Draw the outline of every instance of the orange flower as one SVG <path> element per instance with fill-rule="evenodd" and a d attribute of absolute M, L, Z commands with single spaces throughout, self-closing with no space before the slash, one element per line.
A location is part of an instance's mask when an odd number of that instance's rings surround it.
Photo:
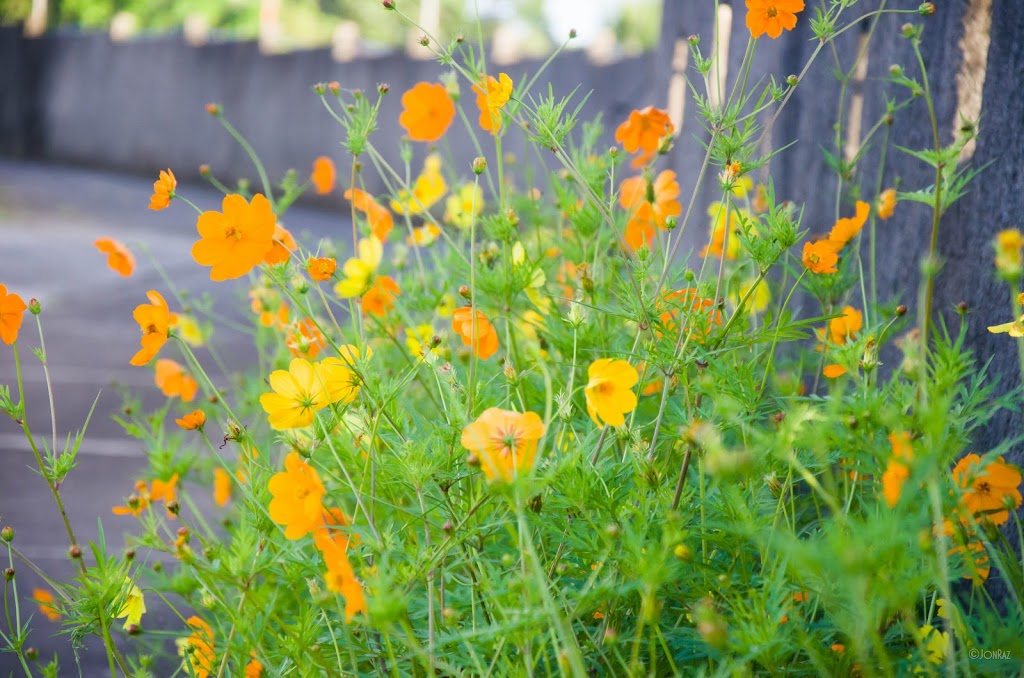
<path fill-rule="evenodd" d="M 680 191 L 675 171 L 667 170 L 661 172 L 652 183 L 646 176 L 633 177 L 623 181 L 620 187 L 619 203 L 626 210 L 637 208 L 627 225 L 624 239 L 634 251 L 640 248 L 640 242 L 649 245 L 653 237 L 655 226 L 665 230 L 668 217 L 681 214 L 681 205 L 677 199 Z"/>
<path fill-rule="evenodd" d="M 856 213 L 854 217 L 844 218 L 839 218 L 831 230 L 828 239 L 836 245 L 837 252 L 839 251 L 858 234 L 865 224 L 870 213 L 870 204 L 859 200 L 856 204 Z"/>
<path fill-rule="evenodd" d="M 403 94 L 401 101 L 404 109 L 399 118 L 399 123 L 411 140 L 430 143 L 438 141 L 446 132 L 456 114 L 455 105 L 443 84 L 437 83 L 420 82 Z"/>
<path fill-rule="evenodd" d="M 333 162 L 328 156 L 319 156 L 314 160 L 313 169 L 311 175 L 311 180 L 317 193 L 323 195 L 330 193 L 334 187 L 336 176 L 336 170 Z"/>
<path fill-rule="evenodd" d="M 220 467 L 214 469 L 213 488 L 213 497 L 215 502 L 218 507 L 224 507 L 229 503 L 231 496 L 232 483 L 230 474 Z"/>
<path fill-rule="evenodd" d="M 285 471 L 275 474 L 269 481 L 268 488 L 273 498 L 269 506 L 269 514 L 272 520 L 285 526 L 285 537 L 290 540 L 296 540 L 316 531 L 323 523 L 324 508 L 321 502 L 326 491 L 317 471 L 293 451 L 287 455 L 285 462 Z"/>
<path fill-rule="evenodd" d="M 0 340 L 9 345 L 15 342 L 22 323 L 24 312 L 28 307 L 19 295 L 12 293 L 8 293 L 6 286 L 0 284 Z"/>
<path fill-rule="evenodd" d="M 161 359 L 156 362 L 155 383 L 165 396 L 170 397 L 180 396 L 183 402 L 192 402 L 198 390 L 198 385 L 195 379 L 185 371 L 183 367 L 175 361 L 167 359 Z"/>
<path fill-rule="evenodd" d="M 893 216 L 895 207 L 897 202 L 897 194 L 895 189 L 890 188 L 883 191 L 879 197 L 877 207 L 877 214 L 880 220 L 887 220 Z"/>
<path fill-rule="evenodd" d="M 596 425 L 600 427 L 604 425 L 621 426 L 625 423 L 624 415 L 634 410 L 637 404 L 637 397 L 632 389 L 639 380 L 639 373 L 627 360 L 599 359 L 592 362 L 588 369 L 589 382 L 584 389 L 588 413 Z"/>
<path fill-rule="evenodd" d="M 129 496 L 125 506 L 118 506 L 112 507 L 112 513 L 116 515 L 131 515 L 138 517 L 149 505 L 149 497 L 148 486 L 145 481 L 139 481 L 135 483 L 135 493 Z"/>
<path fill-rule="evenodd" d="M 494 327 L 482 312 L 477 310 L 474 315 L 470 307 L 461 307 L 452 312 L 452 330 L 461 337 L 465 346 L 471 346 L 475 355 L 482 360 L 487 360 L 497 352 L 499 345 L 498 335 Z"/>
<path fill-rule="evenodd" d="M 291 354 L 297 358 L 315 359 L 322 349 L 326 347 L 326 340 L 312 319 L 306 318 L 301 321 L 291 324 L 286 339 L 286 344 Z"/>
<path fill-rule="evenodd" d="M 975 585 L 982 585 L 990 574 L 989 558 L 983 543 L 975 530 L 974 526 L 961 521 L 957 523 L 959 530 L 950 519 L 946 518 L 943 522 L 942 531 L 945 536 L 950 537 L 951 547 L 948 552 L 948 556 L 952 557 L 961 556 L 966 563 L 964 579 L 971 579 Z M 939 530 L 935 530 L 936 537 Z"/>
<path fill-rule="evenodd" d="M 826 378 L 834 379 L 847 373 L 848 372 L 847 368 L 837 364 L 829 364 L 824 367 L 823 374 Z"/>
<path fill-rule="evenodd" d="M 635 153 L 641 149 L 646 153 L 654 152 L 659 148 L 662 138 L 674 132 L 674 126 L 666 111 L 649 106 L 641 110 L 633 110 L 626 121 L 617 128 L 615 136 L 616 142 L 621 143 L 628 153 Z"/>
<path fill-rule="evenodd" d="M 290 232 L 279 224 L 275 224 L 273 236 L 273 244 L 263 260 L 267 265 L 275 265 L 288 262 L 290 252 L 294 252 L 297 248 L 297 244 Z"/>
<path fill-rule="evenodd" d="M 124 244 L 119 241 L 105 237 L 94 240 L 94 244 L 101 253 L 108 255 L 107 263 L 109 268 L 123 277 L 130 277 L 134 271 L 135 265 L 135 261 L 134 257 Z"/>
<path fill-rule="evenodd" d="M 332 278 L 337 268 L 337 261 L 333 258 L 316 258 L 310 257 L 307 262 L 307 269 L 312 280 L 318 282 L 326 282 Z"/>
<path fill-rule="evenodd" d="M 55 598 L 52 592 L 48 590 L 36 588 L 32 590 L 32 597 L 39 605 L 40 612 L 46 616 L 51 622 L 55 622 L 61 620 L 61 615 L 53 605 Z"/>
<path fill-rule="evenodd" d="M 476 454 L 480 461 L 481 468 L 489 483 L 499 479 L 510 483 L 521 471 L 525 472 L 533 468 L 538 441 L 544 435 L 545 427 L 540 417 L 534 412 L 519 413 L 498 408 L 489 408 L 463 430 L 461 440 L 463 446 Z"/>
<path fill-rule="evenodd" d="M 513 89 L 513 83 L 507 74 L 501 73 L 498 80 L 492 76 L 486 76 L 479 85 L 473 85 L 473 90 L 476 95 L 476 103 L 480 111 L 479 122 L 482 129 L 494 135 L 502 129 L 503 121 L 500 112 L 510 97 Z"/>
<path fill-rule="evenodd" d="M 659 339 L 665 331 L 674 336 L 676 329 L 675 320 L 681 310 L 684 314 L 687 323 L 684 327 L 684 331 L 689 331 L 691 337 L 700 342 L 704 340 L 714 324 L 722 325 L 722 315 L 721 310 L 714 308 L 715 304 L 711 299 L 701 297 L 696 288 L 688 288 L 664 294 L 662 298 L 663 303 L 669 306 L 669 310 L 660 313 L 659 318 L 661 322 L 662 328 L 655 331 Z"/>
<path fill-rule="evenodd" d="M 982 468 L 982 461 L 978 454 L 968 454 L 960 460 L 952 472 L 954 480 L 963 493 L 964 502 L 972 514 L 979 515 L 997 525 L 1005 524 L 1009 518 L 1007 504 L 1012 503 L 1015 508 L 1021 506 L 1022 496 L 1019 487 L 1022 481 L 1021 471 L 1018 467 L 1006 463 L 1002 455 Z"/>
<path fill-rule="evenodd" d="M 775 39 L 781 36 L 783 30 L 791 30 L 796 26 L 797 20 L 796 14 L 804 9 L 804 0 L 745 0 L 748 11 L 746 18 L 746 25 L 755 39 L 766 33 L 770 38 Z"/>
<path fill-rule="evenodd" d="M 245 678 L 262 678 L 264 669 L 262 663 L 255 657 L 255 653 L 253 651 L 251 660 L 245 665 L 244 674 Z"/>
<path fill-rule="evenodd" d="M 223 199 L 222 206 L 223 212 L 207 211 L 200 215 L 197 224 L 197 229 L 201 239 L 194 244 L 191 252 L 194 259 L 199 265 L 211 267 L 210 276 L 213 281 L 222 281 L 241 277 L 260 264 L 274 245 L 276 219 L 269 201 L 261 194 L 256 194 L 250 204 L 242 195 L 230 194 Z"/>
<path fill-rule="evenodd" d="M 154 210 L 162 210 L 167 208 L 174 196 L 177 183 L 172 171 L 169 168 L 165 171 L 160 171 L 158 180 L 153 185 L 154 191 L 149 205 L 149 209 Z"/>
<path fill-rule="evenodd" d="M 179 475 L 175 473 L 166 481 L 155 479 L 152 482 L 152 486 L 149 495 L 150 502 L 163 501 L 166 503 L 176 501 L 176 492 Z"/>
<path fill-rule="evenodd" d="M 390 276 L 378 276 L 371 287 L 362 295 L 361 304 L 363 312 L 372 315 L 383 317 L 394 305 L 396 297 L 402 294 L 398 285 Z"/>
<path fill-rule="evenodd" d="M 177 641 L 179 646 L 179 654 L 184 657 L 184 661 L 188 665 L 190 674 L 198 678 L 207 678 L 216 671 L 216 656 L 213 641 L 213 632 L 210 626 L 198 617 L 192 616 L 187 620 L 187 624 L 195 630 L 187 638 Z"/>
<path fill-rule="evenodd" d="M 832 341 L 838 345 L 842 345 L 854 339 L 856 335 L 863 327 L 863 317 L 860 311 L 850 306 L 843 307 L 843 313 L 840 317 L 834 318 L 829 321 L 829 329 Z"/>
<path fill-rule="evenodd" d="M 150 289 L 146 295 L 152 304 L 143 304 L 136 307 L 133 314 L 134 319 L 139 325 L 142 331 L 141 348 L 130 361 L 130 365 L 139 366 L 146 365 L 154 358 L 168 338 L 169 331 L 170 315 L 168 305 L 160 293 Z M 0 285 L 0 329 L 3 328 L 3 306 L 2 295 L 3 289 Z"/>
<path fill-rule="evenodd" d="M 344 193 L 344 197 L 352 202 L 355 209 L 363 212 L 366 216 L 371 233 L 382 243 L 386 241 L 393 227 L 393 216 L 387 208 L 381 205 L 369 194 L 359 189 L 349 189 Z"/>
<path fill-rule="evenodd" d="M 265 327 L 278 327 L 282 328 L 288 324 L 290 314 L 288 307 L 281 298 L 280 294 L 277 290 L 257 287 L 252 289 L 249 294 L 252 312 L 258 314 L 261 325 Z"/>
<path fill-rule="evenodd" d="M 650 247 L 656 232 L 654 213 L 650 204 L 645 202 L 641 204 L 639 208 L 631 217 L 627 224 L 622 238 L 632 251 L 636 252 L 642 247 Z"/>
<path fill-rule="evenodd" d="M 204 426 L 206 419 L 205 413 L 201 410 L 196 410 L 176 420 L 176 424 L 184 430 L 199 430 Z"/>
<path fill-rule="evenodd" d="M 836 273 L 838 269 L 835 266 L 838 261 L 838 255 L 835 243 L 828 240 L 821 240 L 814 243 L 806 242 L 803 249 L 802 263 L 807 269 L 816 274 Z"/>
<path fill-rule="evenodd" d="M 882 477 L 883 495 L 886 502 L 890 508 L 895 507 L 899 500 L 904 485 L 910 474 L 909 462 L 914 458 L 909 433 L 905 432 L 897 432 L 888 436 L 892 449 L 892 455 L 888 462 L 887 467 Z"/>
<path fill-rule="evenodd" d="M 357 613 L 367 613 L 367 605 L 363 587 L 356 577 L 351 564 L 343 547 L 336 541 L 328 538 L 318 540 L 317 545 L 322 551 L 327 570 L 324 577 L 328 590 L 342 595 L 345 599 L 345 608 L 346 622 L 351 621 Z"/>

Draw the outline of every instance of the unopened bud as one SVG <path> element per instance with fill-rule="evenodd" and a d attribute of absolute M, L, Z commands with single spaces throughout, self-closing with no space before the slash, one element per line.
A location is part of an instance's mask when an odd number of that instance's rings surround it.
<path fill-rule="evenodd" d="M 472 170 L 474 174 L 479 176 L 486 170 L 487 166 L 487 162 L 485 158 L 481 157 L 478 157 L 473 160 L 472 165 Z"/>
<path fill-rule="evenodd" d="M 791 74 L 786 77 L 786 84 L 790 87 L 794 87 L 798 84 L 799 80 L 798 76 L 794 74 Z"/>
<path fill-rule="evenodd" d="M 394 10 L 396 6 L 395 0 L 382 0 L 382 4 L 386 10 Z"/>
<path fill-rule="evenodd" d="M 665 227 L 668 231 L 672 231 L 677 227 L 678 223 L 676 216 L 669 215 L 665 220 Z"/>
<path fill-rule="evenodd" d="M 535 513 L 540 513 L 543 507 L 543 495 L 536 495 L 529 500 L 528 505 L 531 510 Z"/>
<path fill-rule="evenodd" d="M 692 554 L 691 549 L 686 545 L 681 543 L 676 546 L 673 551 L 675 557 L 681 561 L 685 561 L 689 560 Z"/>
<path fill-rule="evenodd" d="M 454 524 L 451 520 L 447 520 L 442 526 L 442 530 L 446 533 L 452 532 L 454 528 Z"/>
<path fill-rule="evenodd" d="M 82 551 L 80 547 L 76 544 L 70 547 L 68 552 L 69 556 L 73 559 L 79 559 L 82 555 Z"/>
<path fill-rule="evenodd" d="M 327 89 L 334 95 L 338 95 L 340 92 L 340 83 L 337 81 L 332 81 L 327 84 Z"/>
<path fill-rule="evenodd" d="M 211 173 L 210 166 L 204 163 L 200 165 L 199 169 L 198 169 L 200 176 L 204 177 L 208 177 Z"/>
<path fill-rule="evenodd" d="M 471 293 L 470 288 L 466 285 L 461 285 L 458 290 L 459 295 L 467 300 L 471 297 Z"/>
<path fill-rule="evenodd" d="M 895 309 L 896 317 L 901 317 L 905 315 L 908 309 L 905 305 L 901 304 Z"/>
<path fill-rule="evenodd" d="M 41 305 L 39 301 L 35 298 L 31 298 L 28 305 L 28 308 L 31 314 L 38 316 L 41 312 Z"/>
<path fill-rule="evenodd" d="M 10 581 L 14 579 L 15 575 L 15 569 L 9 567 L 4 570 L 4 577 L 6 581 Z"/>
<path fill-rule="evenodd" d="M 889 67 L 889 72 L 892 77 L 899 77 L 903 75 L 904 71 L 902 66 L 898 64 L 894 64 Z"/>
<path fill-rule="evenodd" d="M 378 83 L 378 91 L 380 95 L 386 95 L 390 90 L 389 84 L 385 83 Z"/>
<path fill-rule="evenodd" d="M 471 467 L 480 467 L 480 459 L 476 454 L 471 452 L 466 458 L 466 464 Z"/>
<path fill-rule="evenodd" d="M 687 39 L 690 46 L 697 47 L 700 43 L 700 39 L 699 35 L 695 34 L 691 34 Z"/>
<path fill-rule="evenodd" d="M 962 315 L 966 314 L 969 309 L 967 302 L 962 301 L 957 304 L 956 308 L 958 313 Z"/>
<path fill-rule="evenodd" d="M 313 87 L 315 93 L 320 96 L 324 95 L 326 91 L 326 84 L 321 82 L 322 83 L 316 83 Z"/>
<path fill-rule="evenodd" d="M 611 523 L 606 526 L 605 530 L 605 534 L 609 537 L 614 539 L 618 537 L 621 533 L 621 529 L 619 525 L 615 523 Z"/>
<path fill-rule="evenodd" d="M 127 633 L 131 636 L 139 636 L 142 632 L 142 628 L 137 624 L 129 624 L 126 629 Z"/>
<path fill-rule="evenodd" d="M 425 47 L 429 45 L 429 38 L 425 35 L 424 35 L 420 37 L 419 42 L 420 45 Z"/>
<path fill-rule="evenodd" d="M 124 553 L 124 557 L 126 561 L 130 562 L 134 560 L 136 553 L 134 548 L 127 548 Z"/>
<path fill-rule="evenodd" d="M 175 500 L 176 501 L 171 501 L 166 503 L 166 507 L 167 511 L 174 515 L 178 515 L 180 511 L 180 507 L 179 503 Z"/>
<path fill-rule="evenodd" d="M 9 543 L 13 541 L 15 534 L 15 532 L 13 528 L 9 526 L 4 526 L 0 532 L 0 537 L 4 542 Z"/>
<path fill-rule="evenodd" d="M 25 657 L 29 660 L 34 661 L 38 659 L 39 653 L 38 649 L 34 647 L 30 647 L 25 650 Z"/>
<path fill-rule="evenodd" d="M 929 16 L 935 13 L 936 9 L 934 2 L 925 2 L 918 7 L 918 13 L 924 16 Z"/>
<path fill-rule="evenodd" d="M 219 104 L 213 103 L 207 103 L 205 107 L 206 112 L 210 115 L 215 116 L 220 116 L 222 113 L 222 108 Z"/>
<path fill-rule="evenodd" d="M 901 28 L 901 34 L 906 38 L 910 38 L 914 36 L 915 32 L 915 28 L 913 24 L 909 23 L 904 23 Z"/>
<path fill-rule="evenodd" d="M 577 31 L 575 28 L 571 28 L 569 32 L 569 39 L 575 39 L 577 36 Z"/>

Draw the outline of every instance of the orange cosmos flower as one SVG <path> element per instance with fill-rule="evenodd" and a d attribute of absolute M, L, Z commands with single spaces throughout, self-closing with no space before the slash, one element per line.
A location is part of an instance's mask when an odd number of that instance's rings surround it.
<path fill-rule="evenodd" d="M 858 234 L 866 222 L 870 212 L 870 204 L 859 200 L 856 204 L 856 213 L 854 217 L 838 219 L 836 223 L 831 230 L 828 240 L 835 244 L 837 252 L 839 251 Z"/>
<path fill-rule="evenodd" d="M 626 360 L 600 359 L 591 363 L 588 369 L 589 382 L 584 389 L 588 413 L 598 427 L 608 424 L 621 427 L 625 422 L 624 415 L 634 410 L 637 404 L 637 397 L 632 389 L 639 380 L 639 372 Z"/>
<path fill-rule="evenodd" d="M 160 171 L 158 180 L 153 185 L 153 192 L 149 206 L 150 210 L 162 210 L 167 208 L 174 196 L 177 183 L 173 173 L 169 168 L 165 171 Z"/>
<path fill-rule="evenodd" d="M 112 507 L 112 513 L 116 515 L 131 515 L 138 517 L 149 505 L 149 497 L 148 486 L 145 481 L 137 481 L 135 484 L 135 493 L 129 496 L 125 506 L 118 506 Z"/>
<path fill-rule="evenodd" d="M 231 496 L 232 483 L 230 475 L 222 468 L 214 468 L 213 489 L 213 497 L 215 502 L 218 507 L 224 507 L 229 503 Z"/>
<path fill-rule="evenodd" d="M 184 430 L 199 430 L 205 425 L 206 417 L 205 413 L 201 410 L 196 410 L 183 416 L 182 418 L 176 419 L 176 424 Z"/>
<path fill-rule="evenodd" d="M 814 243 L 806 242 L 803 249 L 802 263 L 807 269 L 816 274 L 837 273 L 838 254 L 835 243 L 829 240 L 821 240 Z"/>
<path fill-rule="evenodd" d="M 895 206 L 897 202 L 897 194 L 895 189 L 890 188 L 883 191 L 879 197 L 877 207 L 877 213 L 880 220 L 887 220 L 893 216 Z"/>
<path fill-rule="evenodd" d="M 661 172 L 652 183 L 646 176 L 633 177 L 623 181 L 620 187 L 619 203 L 626 210 L 637 208 L 627 225 L 624 239 L 635 252 L 643 243 L 649 246 L 654 234 L 654 226 L 665 230 L 667 217 L 681 215 L 681 205 L 677 199 L 680 191 L 675 171 L 666 170 Z"/>
<path fill-rule="evenodd" d="M 492 76 L 486 76 L 479 85 L 473 85 L 473 90 L 476 95 L 476 103 L 480 111 L 479 122 L 482 129 L 489 132 L 493 135 L 500 131 L 503 123 L 500 111 L 510 98 L 513 88 L 513 82 L 506 73 L 500 73 L 498 80 Z"/>
<path fill-rule="evenodd" d="M 674 131 L 674 126 L 666 111 L 649 106 L 641 110 L 635 110 L 631 112 L 627 120 L 617 128 L 615 136 L 616 142 L 621 143 L 627 152 L 632 153 L 642 150 L 646 153 L 651 153 L 657 150 L 664 136 L 671 135 Z"/>
<path fill-rule="evenodd" d="M 185 371 L 183 367 L 175 361 L 167 359 L 161 359 L 156 362 L 155 383 L 165 396 L 170 397 L 180 396 L 183 402 L 192 402 L 198 390 L 198 385 L 195 379 Z"/>
<path fill-rule="evenodd" d="M 746 25 L 755 39 L 766 33 L 770 38 L 775 39 L 781 36 L 783 30 L 791 30 L 796 26 L 797 20 L 796 14 L 804 9 L 804 0 L 745 0 L 748 11 L 746 18 Z"/>
<path fill-rule="evenodd" d="M 326 491 L 317 471 L 293 451 L 285 458 L 285 471 L 275 474 L 269 481 L 268 488 L 272 496 L 269 508 L 269 514 L 272 520 L 285 526 L 285 537 L 290 540 L 296 540 L 314 532 L 323 525 L 324 508 L 321 502 Z"/>
<path fill-rule="evenodd" d="M 176 501 L 176 491 L 179 478 L 179 474 L 175 473 L 166 481 L 155 479 L 152 482 L 152 486 L 149 495 L 149 502 L 164 501 L 165 503 Z"/>
<path fill-rule="evenodd" d="M 154 358 L 168 338 L 169 331 L 170 315 L 168 305 L 160 293 L 150 289 L 146 295 L 152 304 L 143 304 L 136 307 L 133 314 L 134 319 L 139 325 L 142 331 L 141 348 L 130 361 L 130 365 L 139 366 L 146 365 Z M 2 299 L 0 299 L 0 314 L 2 314 Z M 2 287 L 0 287 L 0 297 L 2 297 Z"/>
<path fill-rule="evenodd" d="M 251 660 L 245 665 L 244 674 L 245 678 L 262 678 L 264 669 L 262 663 L 255 657 L 255 653 L 253 651 Z"/>
<path fill-rule="evenodd" d="M 188 672 L 196 678 L 207 678 L 217 670 L 216 657 L 213 641 L 213 632 L 210 626 L 198 617 L 192 616 L 187 621 L 188 626 L 194 629 L 187 639 L 181 639 L 177 641 L 179 652 L 188 666 Z"/>
<path fill-rule="evenodd" d="M 499 345 L 498 335 L 494 327 L 482 312 L 477 310 L 474 316 L 471 307 L 461 307 L 452 312 L 452 330 L 461 337 L 465 346 L 471 346 L 474 354 L 482 360 L 487 360 L 497 352 Z"/>
<path fill-rule="evenodd" d="M 660 338 L 664 332 L 674 335 L 676 328 L 675 320 L 681 310 L 685 315 L 686 323 L 683 330 L 689 332 L 691 337 L 702 343 L 715 324 L 722 325 L 722 314 L 711 299 L 700 296 L 696 288 L 687 288 L 662 295 L 662 302 L 670 308 L 659 314 L 662 330 L 655 329 L 656 335 Z"/>
<path fill-rule="evenodd" d="M 330 193 L 333 190 L 336 178 L 336 170 L 333 162 L 328 156 L 319 156 L 314 160 L 313 169 L 311 175 L 311 181 L 317 193 L 323 195 Z"/>
<path fill-rule="evenodd" d="M 463 430 L 461 440 L 463 447 L 477 454 L 483 472 L 488 482 L 499 480 L 510 482 L 521 472 L 526 472 L 533 468 L 538 441 L 545 434 L 545 427 L 540 417 L 534 412 L 519 413 L 498 408 L 489 408 Z"/>
<path fill-rule="evenodd" d="M 396 297 L 402 294 L 398 285 L 390 276 L 378 276 L 371 287 L 365 292 L 361 299 L 361 305 L 363 312 L 372 315 L 383 317 L 394 305 Z"/>
<path fill-rule="evenodd" d="M 455 106 L 446 88 L 440 83 L 419 82 L 403 94 L 402 99 L 403 111 L 399 118 L 399 123 L 411 140 L 430 143 L 438 141 L 446 132 L 456 114 Z"/>
<path fill-rule="evenodd" d="M 825 377 L 831 379 L 837 378 L 848 372 L 847 368 L 837 364 L 829 364 L 824 367 L 822 372 Z"/>
<path fill-rule="evenodd" d="M 863 317 L 860 311 L 850 306 L 845 306 L 842 311 L 843 315 L 829 320 L 829 329 L 832 341 L 838 345 L 842 345 L 855 338 L 856 334 L 863 328 Z"/>
<path fill-rule="evenodd" d="M 8 293 L 6 286 L 0 284 L 0 340 L 9 345 L 15 342 L 22 323 L 24 312 L 28 307 L 19 295 L 12 293 Z"/>
<path fill-rule="evenodd" d="M 61 615 L 53 605 L 55 598 L 52 592 L 48 590 L 36 588 L 32 590 L 32 598 L 38 603 L 40 612 L 46 616 L 51 622 L 55 622 L 61 620 Z"/>
<path fill-rule="evenodd" d="M 962 458 L 952 471 L 953 478 L 957 485 L 963 492 L 964 502 L 971 513 L 988 519 L 995 525 L 1003 525 L 1009 518 L 1007 504 L 1012 503 L 1015 508 L 1021 506 L 1022 496 L 1019 487 L 1022 481 L 1022 475 L 1019 468 L 1006 462 L 1002 456 L 982 467 L 983 463 L 978 454 L 969 454 Z"/>
<path fill-rule="evenodd" d="M 913 460 L 913 450 L 910 439 L 910 434 L 906 432 L 897 432 L 888 436 L 892 449 L 892 456 L 889 460 L 885 471 L 882 477 L 883 495 L 886 502 L 890 508 L 894 507 L 898 502 L 904 485 L 910 474 L 909 462 Z"/>
<path fill-rule="evenodd" d="M 134 271 L 135 265 L 135 261 L 134 257 L 124 244 L 117 240 L 105 237 L 94 240 L 94 244 L 101 253 L 108 255 L 107 263 L 109 268 L 123 277 L 130 277 Z"/>
<path fill-rule="evenodd" d="M 273 244 L 263 260 L 267 265 L 275 265 L 288 262 L 290 252 L 294 252 L 297 248 L 297 244 L 290 232 L 279 224 L 275 224 L 273 236 Z"/>
<path fill-rule="evenodd" d="M 222 206 L 223 212 L 207 211 L 200 215 L 197 224 L 197 229 L 201 239 L 193 245 L 191 254 L 198 264 L 211 267 L 210 280 L 221 281 L 238 278 L 245 275 L 262 262 L 274 245 L 276 219 L 269 201 L 261 194 L 256 194 L 250 204 L 242 195 L 230 194 L 223 199 Z"/>
<path fill-rule="evenodd" d="M 333 277 L 337 267 L 336 259 L 327 257 L 321 258 L 316 258 L 310 257 L 307 262 L 307 269 L 312 280 L 318 282 L 324 282 L 328 281 Z"/>
<path fill-rule="evenodd" d="M 382 243 L 386 241 L 393 227 L 393 216 L 387 208 L 381 205 L 369 194 L 359 189 L 349 189 L 344 193 L 344 197 L 352 202 L 355 209 L 363 212 L 366 216 L 371 233 Z"/>
<path fill-rule="evenodd" d="M 636 252 L 642 247 L 650 247 L 656 232 L 656 226 L 654 212 L 650 204 L 644 202 L 630 218 L 623 234 L 623 240 L 632 251 Z"/>
<path fill-rule="evenodd" d="M 286 339 L 286 344 L 291 354 L 297 358 L 315 359 L 322 349 L 326 347 L 326 340 L 312 319 L 306 318 L 301 321 L 291 324 Z"/>
<path fill-rule="evenodd" d="M 261 325 L 265 327 L 276 327 L 283 328 L 288 324 L 290 315 L 288 307 L 277 290 L 258 287 L 250 290 L 251 309 L 253 313 L 258 314 Z"/>

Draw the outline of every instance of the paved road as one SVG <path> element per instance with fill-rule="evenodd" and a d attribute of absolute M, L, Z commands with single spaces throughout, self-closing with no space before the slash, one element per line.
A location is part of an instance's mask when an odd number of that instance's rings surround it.
<path fill-rule="evenodd" d="M 146 462 L 140 444 L 126 437 L 112 417 L 122 406 L 117 387 L 127 387 L 143 397 L 144 406 L 159 406 L 162 397 L 152 384 L 152 370 L 132 367 L 127 363 L 138 347 L 138 327 L 131 318 L 132 308 L 144 302 L 146 289 L 167 290 L 156 269 L 140 252 L 140 244 L 154 252 L 174 283 L 195 293 L 210 292 L 223 312 L 242 317 L 242 284 L 210 283 L 207 272 L 192 261 L 188 253 L 195 236 L 195 211 L 180 202 L 160 213 L 146 209 L 153 179 L 98 173 L 82 169 L 0 161 L 0 282 L 26 299 L 37 297 L 45 309 L 42 316 L 54 385 L 59 438 L 79 428 L 98 393 L 97 408 L 80 453 L 79 463 L 61 489 L 72 523 L 80 542 L 97 537 L 97 516 L 102 517 L 108 540 L 115 549 L 121 542 L 121 535 L 133 529 L 132 520 L 111 515 L 110 508 L 129 492 Z M 4 417 L 0 422 L 0 524 L 16 527 L 16 545 L 52 577 L 67 577 L 73 572 L 66 556 L 68 541 L 46 485 L 35 472 L 31 453 L 18 425 Z M 22 360 L 30 365 L 25 374 L 29 422 L 37 436 L 51 431 L 43 374 L 27 346 L 39 344 L 31 316 L 26 315 L 21 334 Z M 289 211 L 287 225 L 297 236 L 308 231 L 309 238 L 332 234 L 341 246 L 350 240 L 350 225 L 339 202 L 336 213 L 296 207 Z M 91 243 L 102 235 L 132 244 L 138 263 L 135 275 L 126 280 L 110 271 Z M 30 642 L 48 655 L 67 646 L 66 637 L 54 639 L 58 626 L 37 615 Z M 104 675 L 107 663 L 101 647 L 93 643 L 80 652 L 80 675 Z M 203 208 L 219 208 L 220 195 L 205 186 L 181 186 L 178 191 Z M 15 385 L 11 348 L 0 343 L 0 384 Z M 230 351 L 221 350 L 231 370 L 244 365 L 251 354 L 233 344 Z M 16 563 L 19 593 L 26 595 L 41 582 Z M 78 674 L 73 656 L 63 649 L 61 676 Z M 0 654 L 0 677 L 19 670 L 11 655 Z M 157 610 L 145 620 L 151 629 L 164 616 Z M 218 344 L 232 343 L 233 337 L 221 331 Z"/>

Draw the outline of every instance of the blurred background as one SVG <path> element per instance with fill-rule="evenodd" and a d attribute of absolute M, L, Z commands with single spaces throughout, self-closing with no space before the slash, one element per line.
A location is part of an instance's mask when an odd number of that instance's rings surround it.
<path fill-rule="evenodd" d="M 327 46 L 337 43 L 340 50 L 354 55 L 401 49 L 419 39 L 419 33 L 396 30 L 394 22 L 382 21 L 376 0 L 1 0 L 0 23 L 24 22 L 28 33 L 35 35 L 49 29 L 108 31 L 118 39 L 180 31 L 191 41 L 259 39 L 265 51 L 282 51 Z M 509 51 L 506 55 L 544 56 L 575 27 L 581 36 L 573 47 L 633 54 L 652 48 L 657 41 L 661 0 L 402 0 L 402 10 L 418 19 L 419 23 L 432 31 L 443 24 L 453 34 L 460 30 L 475 36 L 478 10 L 485 40 Z"/>

